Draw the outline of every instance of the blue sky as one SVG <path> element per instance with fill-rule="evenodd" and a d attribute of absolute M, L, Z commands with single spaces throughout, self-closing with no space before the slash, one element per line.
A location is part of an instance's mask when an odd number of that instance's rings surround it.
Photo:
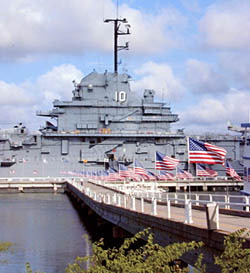
<path fill-rule="evenodd" d="M 117 2 L 119 17 L 126 18 L 131 26 L 131 35 L 125 37 L 120 43 L 129 41 L 131 50 L 122 52 L 118 55 L 122 62 L 119 68 L 120 72 L 127 71 L 132 76 L 131 87 L 140 97 L 146 88 L 154 88 L 158 100 L 164 99 L 171 107 L 173 113 L 179 113 L 180 120 L 172 129 L 185 128 L 185 133 L 227 133 L 227 120 L 237 125 L 248 120 L 250 89 L 250 0 L 174 0 L 143 1 L 139 0 L 94 0 L 59 0 L 17 0 L 7 1 L 3 0 L 0 12 L 0 105 L 1 109 L 0 128 L 8 127 L 22 121 L 32 130 L 38 129 L 46 121 L 35 116 L 36 110 L 50 110 L 54 99 L 71 100 L 73 86 L 72 80 L 80 81 L 82 77 L 95 69 L 99 72 L 106 70 L 113 71 L 113 25 L 103 23 L 103 19 L 116 17 Z"/>

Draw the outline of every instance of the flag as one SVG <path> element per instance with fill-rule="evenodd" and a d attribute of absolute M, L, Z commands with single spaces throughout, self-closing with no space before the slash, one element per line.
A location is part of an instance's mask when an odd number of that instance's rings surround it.
<path fill-rule="evenodd" d="M 120 180 L 120 176 L 118 172 L 114 169 L 113 168 L 109 168 L 109 175 L 107 179 L 107 180 L 112 181 Z"/>
<path fill-rule="evenodd" d="M 140 181 L 141 180 L 141 176 L 137 174 L 135 174 L 134 169 L 134 168 L 128 168 L 128 169 L 130 173 L 130 178 L 134 180 L 135 181 Z"/>
<path fill-rule="evenodd" d="M 174 180 L 175 179 L 173 174 L 171 173 L 167 173 L 169 172 L 163 171 L 161 170 L 159 175 L 158 176 L 159 180 Z"/>
<path fill-rule="evenodd" d="M 176 168 L 180 161 L 180 160 L 167 156 L 157 151 L 156 152 L 156 158 L 155 165 L 155 169 L 160 170 L 172 170 Z"/>
<path fill-rule="evenodd" d="M 189 138 L 189 151 L 188 155 L 190 164 L 191 163 L 195 163 L 214 164 L 224 164 L 225 157 L 227 152 L 226 150 L 220 147 L 214 145 Z"/>
<path fill-rule="evenodd" d="M 92 174 L 92 172 L 91 171 L 87 171 L 87 178 L 91 178 Z"/>
<path fill-rule="evenodd" d="M 244 181 L 249 182 L 250 182 L 250 168 L 244 167 L 244 171 L 243 176 Z"/>
<path fill-rule="evenodd" d="M 102 176 L 102 170 L 98 170 L 96 173 L 96 178 L 99 180 L 101 180 Z"/>
<path fill-rule="evenodd" d="M 148 174 L 146 170 L 142 165 L 141 163 L 136 160 L 135 159 L 134 166 L 134 173 L 138 175 L 140 175 L 146 178 L 147 179 L 149 178 Z"/>
<path fill-rule="evenodd" d="M 108 171 L 104 170 L 102 171 L 101 180 L 105 181 L 103 180 L 106 180 L 109 174 Z"/>
<path fill-rule="evenodd" d="M 206 168 L 202 165 L 198 163 L 197 165 L 196 163 L 196 175 L 199 176 L 206 176 L 211 177 L 210 169 Z"/>
<path fill-rule="evenodd" d="M 237 180 L 240 181 L 241 181 L 241 178 L 237 173 L 232 167 L 229 161 L 227 159 L 226 161 L 226 167 L 225 165 L 226 169 L 226 173 L 227 175 L 232 177 L 232 178 Z"/>
<path fill-rule="evenodd" d="M 177 167 L 177 169 L 176 178 L 181 179 L 189 179 L 193 178 L 192 174 L 188 172 Z"/>
<path fill-rule="evenodd" d="M 128 168 L 129 167 L 124 166 L 126 165 L 120 164 L 119 165 L 119 173 L 120 177 L 130 177 L 130 172 Z"/>
<path fill-rule="evenodd" d="M 210 174 L 210 177 L 214 177 L 218 176 L 218 175 L 217 171 L 214 170 L 210 168 L 206 167 L 206 171 Z"/>
<path fill-rule="evenodd" d="M 154 181 L 159 180 L 157 175 L 150 171 L 147 172 L 147 173 L 149 177 L 149 181 L 150 180 Z"/>

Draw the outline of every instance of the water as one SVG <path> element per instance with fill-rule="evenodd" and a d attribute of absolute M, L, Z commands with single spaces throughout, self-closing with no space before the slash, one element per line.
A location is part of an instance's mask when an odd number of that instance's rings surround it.
<path fill-rule="evenodd" d="M 73 263 L 76 257 L 88 255 L 91 250 L 83 237 L 88 233 L 84 224 L 68 198 L 66 194 L 48 194 L 32 193 L 20 194 L 0 194 L 0 241 L 9 241 L 13 243 L 13 253 L 0 253 L 0 273 L 20 273 L 25 272 L 25 263 L 30 262 L 33 271 L 38 270 L 48 273 L 56 273 L 65 272 L 65 268 L 69 263 Z"/>
<path fill-rule="evenodd" d="M 65 272 L 65 269 L 69 263 L 73 263 L 76 257 L 88 255 L 91 251 L 91 247 L 88 245 L 83 237 L 87 234 L 91 240 L 98 240 L 99 234 L 102 229 L 91 226 L 90 217 L 86 218 L 80 218 L 78 212 L 73 206 L 67 195 L 63 194 L 18 193 L 16 194 L 0 194 L 0 241 L 9 241 L 13 243 L 13 247 L 14 252 L 0 253 L 0 273 L 25 273 L 25 263 L 30 262 L 33 271 L 38 270 L 48 273 L 58 273 Z M 237 195 L 240 193 L 234 192 L 229 192 L 230 195 Z M 225 194 L 225 192 L 215 192 L 214 194 Z M 104 238 L 108 237 L 106 232 Z M 199 192 L 202 193 L 212 193 L 210 192 Z"/>

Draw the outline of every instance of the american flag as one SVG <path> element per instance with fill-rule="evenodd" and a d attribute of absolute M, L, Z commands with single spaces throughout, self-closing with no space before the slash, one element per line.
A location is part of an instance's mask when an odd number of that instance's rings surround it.
<path fill-rule="evenodd" d="M 147 173 L 149 177 L 149 181 L 150 180 L 154 181 L 159 180 L 157 175 L 150 171 L 147 172 Z"/>
<path fill-rule="evenodd" d="M 98 170 L 96 173 L 97 175 L 97 179 L 100 180 L 102 179 L 102 170 Z"/>
<path fill-rule="evenodd" d="M 213 171 L 213 170 L 206 168 L 204 168 L 206 167 L 202 165 L 198 163 L 197 165 L 196 163 L 196 175 L 199 176 L 206 176 L 211 177 L 213 176 L 211 171 Z"/>
<path fill-rule="evenodd" d="M 140 181 L 142 177 L 140 175 L 136 174 L 135 173 L 134 168 L 128 168 L 128 169 L 130 173 L 130 178 L 135 181 Z"/>
<path fill-rule="evenodd" d="M 191 179 L 193 178 L 192 174 L 188 172 L 177 167 L 177 169 L 176 178 L 181 179 Z"/>
<path fill-rule="evenodd" d="M 167 156 L 157 151 L 156 152 L 156 158 L 155 165 L 155 169 L 160 170 L 172 170 L 176 168 L 180 161 L 180 160 Z"/>
<path fill-rule="evenodd" d="M 108 171 L 104 170 L 103 169 L 101 178 L 104 182 L 106 180 L 109 174 Z"/>
<path fill-rule="evenodd" d="M 135 159 L 134 166 L 134 173 L 138 175 L 140 175 L 146 178 L 147 180 L 149 177 L 147 171 L 142 165 L 141 163 L 136 160 Z"/>
<path fill-rule="evenodd" d="M 210 174 L 210 177 L 214 177 L 218 176 L 218 172 L 210 168 L 206 167 L 206 171 Z"/>
<path fill-rule="evenodd" d="M 109 168 L 109 175 L 107 179 L 107 180 L 112 181 L 120 180 L 120 176 L 118 172 L 114 169 L 113 168 Z"/>
<path fill-rule="evenodd" d="M 87 171 L 87 177 L 90 178 L 92 177 L 92 172 L 91 171 Z"/>
<path fill-rule="evenodd" d="M 96 180 L 97 180 L 97 175 L 96 171 L 92 171 L 91 174 L 91 179 Z"/>
<path fill-rule="evenodd" d="M 241 178 L 233 168 L 228 160 L 226 160 L 226 167 L 225 165 L 226 169 L 226 173 L 227 175 L 232 177 L 232 178 L 237 180 L 240 181 L 241 181 Z"/>
<path fill-rule="evenodd" d="M 250 168 L 244 167 L 244 171 L 243 176 L 244 181 L 250 182 Z"/>
<path fill-rule="evenodd" d="M 169 172 L 163 171 L 161 170 L 159 175 L 158 176 L 159 180 L 174 180 L 175 179 L 173 174 L 171 173 L 167 173 Z"/>
<path fill-rule="evenodd" d="M 214 164 L 222 164 L 224 165 L 225 158 L 227 151 L 224 149 L 220 147 L 214 145 L 189 138 L 189 162 L 192 163 Z"/>
<path fill-rule="evenodd" d="M 127 168 L 129 167 L 127 167 L 123 164 L 119 164 L 119 175 L 122 177 L 130 177 L 130 170 Z"/>

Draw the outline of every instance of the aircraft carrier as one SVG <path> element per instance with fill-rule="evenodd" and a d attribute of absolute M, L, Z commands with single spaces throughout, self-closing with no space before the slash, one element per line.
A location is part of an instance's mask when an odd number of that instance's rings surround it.
<path fill-rule="evenodd" d="M 155 101 L 155 90 L 145 89 L 142 97 L 137 97 L 137 94 L 130 89 L 130 77 L 127 73 L 119 74 L 117 67 L 117 54 L 120 49 L 128 49 L 128 43 L 123 46 L 118 45 L 118 36 L 130 34 L 126 19 L 109 19 L 104 22 L 112 22 L 114 26 L 114 72 L 105 71 L 101 73 L 93 71 L 82 79 L 80 83 L 74 82 L 74 89 L 72 93 L 72 100 L 68 101 L 54 100 L 52 109 L 46 112 L 40 111 L 35 114 L 46 118 L 45 125 L 39 132 L 30 134 L 27 128 L 21 123 L 10 129 L 0 130 L 0 177 L 56 177 L 68 174 L 107 169 L 111 166 L 116 170 L 119 162 L 132 167 L 135 159 L 141 162 L 144 167 L 152 172 L 155 167 L 155 152 L 159 151 L 164 154 L 180 159 L 180 168 L 188 170 L 188 156 L 186 136 L 181 128 L 175 132 L 171 132 L 171 124 L 179 121 L 178 115 L 171 112 L 171 108 L 164 103 Z M 198 138 L 227 149 L 227 158 L 231 158 L 233 166 L 240 175 L 243 171 L 241 162 L 242 152 L 242 141 L 239 136 L 221 135 L 205 135 Z M 221 175 L 225 175 L 225 170 L 220 164 L 212 167 Z M 118 29 L 125 23 L 125 32 Z M 194 173 L 194 166 L 189 166 L 189 170 Z"/>

